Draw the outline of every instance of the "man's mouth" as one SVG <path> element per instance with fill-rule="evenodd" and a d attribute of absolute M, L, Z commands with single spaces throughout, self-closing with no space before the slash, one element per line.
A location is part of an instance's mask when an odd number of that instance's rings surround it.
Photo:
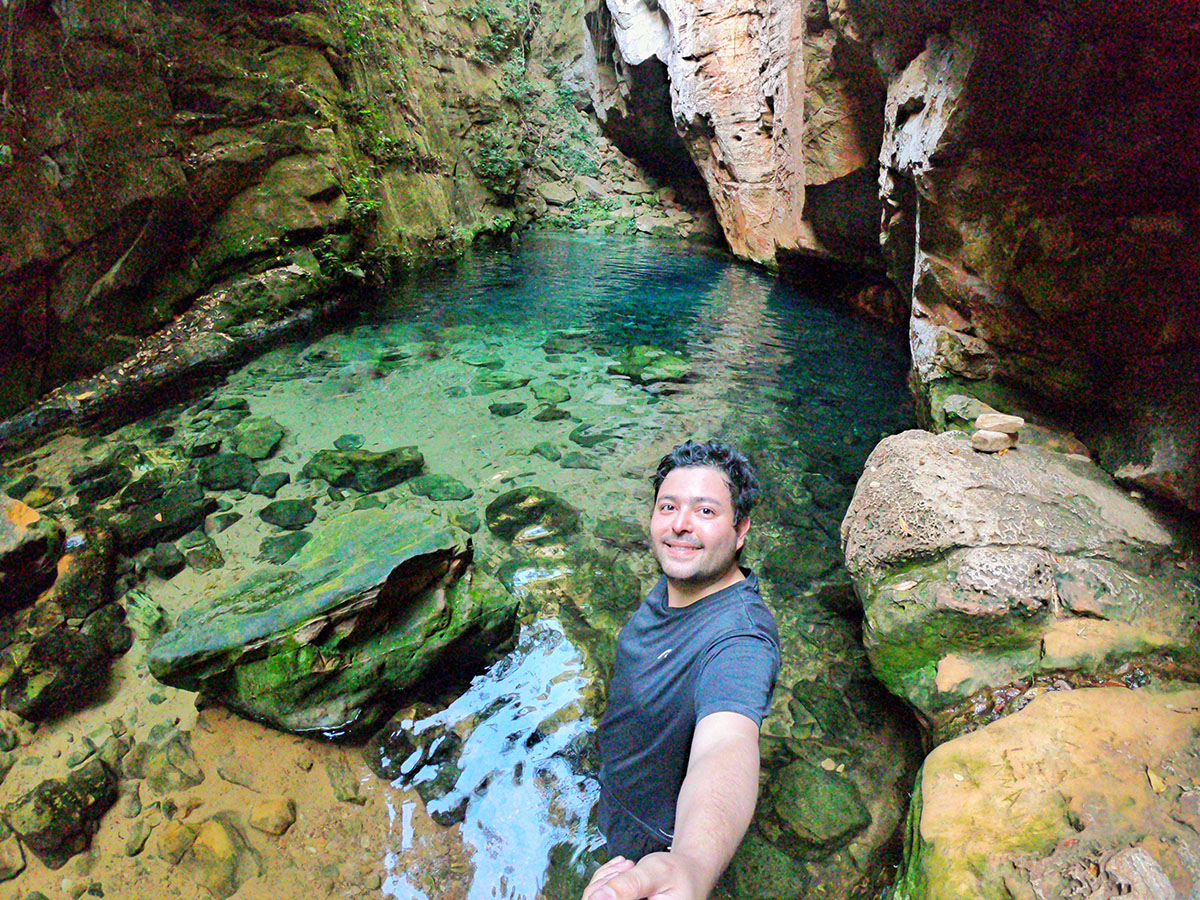
<path fill-rule="evenodd" d="M 663 544 L 670 550 L 678 552 L 686 552 L 695 551 L 701 549 L 700 545 L 687 543 L 673 542 L 668 541 Z"/>

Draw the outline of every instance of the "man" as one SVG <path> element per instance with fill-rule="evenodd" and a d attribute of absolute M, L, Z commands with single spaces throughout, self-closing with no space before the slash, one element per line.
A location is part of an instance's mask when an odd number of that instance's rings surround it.
<path fill-rule="evenodd" d="M 750 524 L 749 513 L 760 492 L 754 470 L 746 456 L 723 443 L 687 441 L 662 459 L 653 478 L 655 497 L 650 526 L 652 549 L 664 575 L 620 633 L 608 707 L 598 732 L 602 759 L 599 822 L 612 858 L 598 870 L 583 893 L 584 900 L 635 900 L 649 897 L 676 900 L 705 900 L 736 849 L 751 820 L 758 792 L 759 725 L 768 710 L 779 666 L 778 638 L 773 617 L 761 599 L 754 575 L 737 564 Z"/>

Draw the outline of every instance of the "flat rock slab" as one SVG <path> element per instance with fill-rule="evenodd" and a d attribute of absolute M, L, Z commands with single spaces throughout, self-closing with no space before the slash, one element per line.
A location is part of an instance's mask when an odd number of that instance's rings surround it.
<path fill-rule="evenodd" d="M 1200 689 L 1168 691 L 1106 687 L 1054 692 L 1038 697 L 1018 713 L 936 747 L 924 763 L 910 815 L 910 840 L 896 895 L 911 900 L 955 900 L 966 897 L 1062 898 L 1136 897 L 1159 900 L 1194 896 L 1200 877 L 1195 866 L 1200 854 L 1200 762 L 1194 735 L 1200 727 Z"/>
<path fill-rule="evenodd" d="M 395 513 L 370 507 L 333 518 L 289 560 L 287 569 L 268 569 L 183 612 L 176 626 L 153 646 L 148 657 L 151 671 L 162 682 L 202 693 L 243 714 L 289 732 L 338 732 L 374 723 L 386 697 L 414 684 L 436 665 L 443 675 L 448 652 L 468 637 L 474 646 L 488 646 L 508 635 L 515 612 L 515 601 L 496 581 L 477 571 L 467 572 L 472 553 L 467 539 L 441 521 L 412 510 Z"/>
<path fill-rule="evenodd" d="M 1125 662 L 1195 667 L 1200 659 L 1200 641 L 1195 622 L 1200 600 L 1200 584 L 1184 538 L 1174 523 L 1139 503 L 1089 461 L 1031 446 L 1001 455 L 977 454 L 964 434 L 911 431 L 885 439 L 873 450 L 841 528 L 847 564 L 866 614 L 864 637 L 876 675 L 895 693 L 909 701 L 935 728 L 935 738 L 947 737 L 968 724 L 961 716 L 995 710 L 988 693 L 1002 688 L 1020 693 L 1033 679 L 1064 677 L 1076 684 L 1101 682 Z"/>

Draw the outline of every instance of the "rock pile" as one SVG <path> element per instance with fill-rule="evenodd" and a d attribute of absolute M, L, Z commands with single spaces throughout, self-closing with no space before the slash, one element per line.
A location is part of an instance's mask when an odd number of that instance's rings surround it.
<path fill-rule="evenodd" d="M 999 452 L 1015 448 L 1017 445 L 1019 429 L 1024 426 L 1025 421 L 1022 417 L 995 413 L 986 413 L 978 417 L 975 422 L 975 430 L 971 436 L 972 448 L 982 452 Z"/>

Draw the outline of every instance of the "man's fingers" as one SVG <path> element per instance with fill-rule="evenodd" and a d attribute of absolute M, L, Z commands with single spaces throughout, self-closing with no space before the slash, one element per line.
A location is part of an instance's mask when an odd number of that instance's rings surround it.
<path fill-rule="evenodd" d="M 614 877 L 634 867 L 635 863 L 631 860 L 618 856 L 608 861 L 595 872 L 584 891 L 583 900 L 592 900 L 595 890 L 604 885 Z"/>
<path fill-rule="evenodd" d="M 658 888 L 649 883 L 651 879 L 647 878 L 645 869 L 640 866 L 636 866 L 626 871 L 614 874 L 610 879 L 593 894 L 591 900 L 638 900 L 649 897 Z"/>

